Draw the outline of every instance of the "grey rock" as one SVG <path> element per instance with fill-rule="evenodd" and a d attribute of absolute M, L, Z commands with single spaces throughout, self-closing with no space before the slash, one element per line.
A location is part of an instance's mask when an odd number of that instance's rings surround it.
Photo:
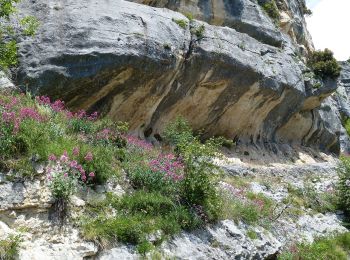
<path fill-rule="evenodd" d="M 96 259 L 103 260 L 112 260 L 116 259 L 135 260 L 140 258 L 140 257 L 135 251 L 125 246 L 119 246 L 121 247 L 117 247 L 107 250 L 106 250 Z"/>
<path fill-rule="evenodd" d="M 271 233 L 263 229 L 257 230 L 258 238 L 253 240 L 247 237 L 245 227 L 236 225 L 233 221 L 226 220 L 217 225 L 198 232 L 194 234 L 184 233 L 164 245 L 161 249 L 169 256 L 178 259 L 265 259 L 274 255 L 279 251 L 281 245 L 271 234 Z"/>
<path fill-rule="evenodd" d="M 15 88 L 15 87 L 11 80 L 10 80 L 8 75 L 2 71 L 0 69 L 0 90 L 11 90 Z"/>
<path fill-rule="evenodd" d="M 112 1 L 77 1 L 69 0 L 60 4 L 53 0 L 45 1 L 39 0 L 34 2 L 27 0 L 22 3 L 20 8 L 25 13 L 34 14 L 42 21 L 37 37 L 25 39 L 20 43 L 20 65 L 17 82 L 23 88 L 27 88 L 35 94 L 47 94 L 55 98 L 62 98 L 71 109 L 98 110 L 116 120 L 128 121 L 132 130 L 145 133 L 146 137 L 161 133 L 165 125 L 180 115 L 188 119 L 195 130 L 204 129 L 207 136 L 220 135 L 237 139 L 241 142 L 258 145 L 271 149 L 276 145 L 293 142 L 337 153 L 339 149 L 338 133 L 332 131 L 331 127 L 316 127 L 323 124 L 322 118 L 313 116 L 324 99 L 335 90 L 336 84 L 327 83 L 320 91 L 309 91 L 304 83 L 303 71 L 304 67 L 296 57 L 297 50 L 287 41 L 285 48 L 278 48 L 264 44 L 248 35 L 226 27 L 219 27 L 196 21 L 191 21 L 191 27 L 182 28 L 173 20 L 180 19 L 190 22 L 181 14 L 165 9 L 159 9 L 120 0 Z M 193 33 L 203 26 L 204 30 L 200 33 Z M 257 6 L 255 12 L 262 12 Z"/>
<path fill-rule="evenodd" d="M 6 182 L 0 183 L 0 212 L 5 210 L 22 209 L 34 207 L 45 208 L 50 207 L 52 202 L 52 198 L 50 193 L 47 187 L 46 188 L 41 185 L 41 181 L 37 180 L 36 181 L 16 182 Z"/>
<path fill-rule="evenodd" d="M 332 96 L 333 102 L 333 109 L 337 111 L 335 114 L 338 118 L 338 125 L 342 123 L 344 119 L 350 118 L 350 63 L 346 61 L 347 62 L 340 62 L 342 69 L 341 75 L 340 75 L 338 88 L 336 94 Z M 339 133 L 340 137 L 340 141 L 341 151 L 346 154 L 350 154 L 350 139 L 348 134 L 344 127 L 341 127 Z"/>
<path fill-rule="evenodd" d="M 268 16 L 264 12 L 256 1 L 244 0 L 206 0 L 202 1 L 198 0 L 193 1 L 179 0 L 165 0 L 159 1 L 137 0 L 128 0 L 130 1 L 158 7 L 163 7 L 186 14 L 190 14 L 195 18 L 209 23 L 214 25 L 231 27 L 240 32 L 245 33 L 258 40 L 264 43 L 280 47 L 283 41 L 282 33 Z"/>

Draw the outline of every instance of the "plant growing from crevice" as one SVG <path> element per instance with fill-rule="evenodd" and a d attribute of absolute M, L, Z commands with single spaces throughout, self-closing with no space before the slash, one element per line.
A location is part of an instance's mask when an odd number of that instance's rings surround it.
<path fill-rule="evenodd" d="M 340 206 L 341 208 L 344 212 L 348 220 L 350 220 L 350 159 L 347 157 L 341 157 L 341 162 L 338 169 L 339 179 L 338 189 L 339 189 Z"/>
<path fill-rule="evenodd" d="M 0 259 L 3 260 L 12 260 L 16 259 L 19 249 L 19 247 L 21 243 L 23 240 L 21 235 L 15 235 L 11 234 L 6 238 L 0 238 Z"/>
<path fill-rule="evenodd" d="M 183 19 L 177 19 L 173 18 L 172 21 L 174 22 L 183 29 L 186 29 L 188 25 L 187 21 Z"/>
<path fill-rule="evenodd" d="M 332 51 L 328 49 L 323 50 L 325 51 L 315 51 L 309 55 L 307 64 L 313 71 L 315 75 L 323 79 L 328 78 L 336 79 L 336 78 L 340 76 L 341 68 L 337 61 L 334 57 Z"/>
<path fill-rule="evenodd" d="M 192 28 L 191 31 L 192 34 L 196 35 L 196 36 L 198 39 L 203 38 L 205 30 L 205 27 L 203 23 L 202 25 Z"/>
<path fill-rule="evenodd" d="M 17 57 L 17 42 L 19 37 L 24 36 L 34 36 L 39 24 L 38 20 L 33 16 L 25 16 L 24 18 L 20 19 L 13 15 L 17 12 L 16 6 L 21 0 L 2 0 L 0 4 L 0 19 L 1 23 L 0 30 L 0 68 L 5 70 L 11 67 L 16 66 L 18 62 Z M 10 22 L 10 18 L 17 19 L 16 23 Z M 18 26 L 13 25 L 18 23 Z"/>
<path fill-rule="evenodd" d="M 280 18 L 280 13 L 276 3 L 275 0 L 270 0 L 268 1 L 259 1 L 259 3 L 268 16 L 273 20 L 276 25 L 278 25 Z"/>

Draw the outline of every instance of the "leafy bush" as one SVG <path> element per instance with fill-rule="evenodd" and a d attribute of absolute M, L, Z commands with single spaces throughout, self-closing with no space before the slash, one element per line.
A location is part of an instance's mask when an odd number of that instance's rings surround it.
<path fill-rule="evenodd" d="M 336 78 L 340 76 L 341 68 L 337 61 L 333 56 L 333 52 L 328 49 L 323 50 L 325 51 L 316 51 L 311 54 L 308 59 L 308 63 L 309 67 L 313 70 L 316 76 L 323 78 Z"/>
<path fill-rule="evenodd" d="M 18 252 L 18 248 L 20 244 L 22 241 L 22 237 L 19 235 L 9 235 L 6 239 L 0 238 L 0 259 L 5 260 L 15 260 Z"/>
<path fill-rule="evenodd" d="M 6 26 L 1 26 L 0 37 L 0 68 L 5 69 L 17 65 L 17 42 L 18 36 L 22 35 L 27 36 L 33 36 L 39 25 L 39 23 L 35 17 L 31 16 L 27 16 L 18 21 L 19 26 L 15 27 L 10 25 Z M 21 1 L 19 0 L 2 0 L 0 3 L 0 20 L 9 20 L 12 15 L 16 13 L 16 9 L 15 5 Z M 14 17 L 17 18 L 17 16 Z"/>
<path fill-rule="evenodd" d="M 276 24 L 278 23 L 280 19 L 280 15 L 279 10 L 276 4 L 275 0 L 270 0 L 268 1 L 259 1 L 259 3 L 262 7 L 263 9 L 268 15 Z"/>
<path fill-rule="evenodd" d="M 350 218 L 350 159 L 344 157 L 341 159 L 341 163 L 339 169 L 339 191 L 340 203 L 341 207 L 344 211 L 348 218 Z"/>
<path fill-rule="evenodd" d="M 294 246 L 287 252 L 282 253 L 278 258 L 280 260 L 291 260 L 296 259 L 311 260 L 324 259 L 343 260 L 347 260 L 350 254 L 350 233 L 343 233 L 345 234 L 336 235 L 332 237 L 326 238 L 320 238 L 316 239 L 314 243 L 310 244 L 305 243 L 301 243 Z"/>
<path fill-rule="evenodd" d="M 204 143 L 201 142 L 198 136 L 194 136 L 187 123 L 183 118 L 178 118 L 175 122 L 168 125 L 165 130 L 164 133 L 165 140 L 175 147 L 175 150 L 177 154 L 182 160 L 185 166 L 185 172 L 184 177 L 180 184 L 180 195 L 185 204 L 191 205 L 194 210 L 207 221 L 214 221 L 219 218 L 221 202 L 217 189 L 218 173 L 220 172 L 219 168 L 213 161 L 215 157 L 219 157 L 218 150 L 224 141 L 219 138 L 213 138 L 208 140 Z"/>

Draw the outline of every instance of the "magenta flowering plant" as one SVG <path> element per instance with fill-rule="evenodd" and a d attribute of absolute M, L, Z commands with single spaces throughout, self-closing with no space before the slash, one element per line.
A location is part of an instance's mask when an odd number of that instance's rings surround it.
<path fill-rule="evenodd" d="M 95 176 L 94 172 L 87 173 L 82 165 L 75 160 L 68 157 L 66 150 L 62 155 L 58 157 L 52 154 L 49 157 L 49 163 L 46 168 L 47 178 L 52 194 L 55 198 L 62 198 L 67 199 L 72 194 L 73 194 L 79 185 L 83 185 L 93 180 Z"/>
<path fill-rule="evenodd" d="M 160 153 L 157 158 L 150 161 L 149 164 L 151 171 L 155 173 L 159 173 L 164 176 L 162 177 L 165 179 L 177 182 L 177 181 L 181 181 L 184 177 L 184 166 L 180 158 L 176 158 L 174 154 L 168 153 L 170 154 L 164 154 Z"/>

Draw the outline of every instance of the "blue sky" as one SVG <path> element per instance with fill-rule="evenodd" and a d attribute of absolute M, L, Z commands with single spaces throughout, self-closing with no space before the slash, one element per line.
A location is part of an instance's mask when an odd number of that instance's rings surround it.
<path fill-rule="evenodd" d="M 313 15 L 307 18 L 308 28 L 312 36 L 316 49 L 320 49 L 329 48 L 335 53 L 335 57 L 339 60 L 346 60 L 350 58 L 350 34 L 349 30 L 350 24 L 350 0 L 306 0 L 308 7 L 313 11 Z"/>

